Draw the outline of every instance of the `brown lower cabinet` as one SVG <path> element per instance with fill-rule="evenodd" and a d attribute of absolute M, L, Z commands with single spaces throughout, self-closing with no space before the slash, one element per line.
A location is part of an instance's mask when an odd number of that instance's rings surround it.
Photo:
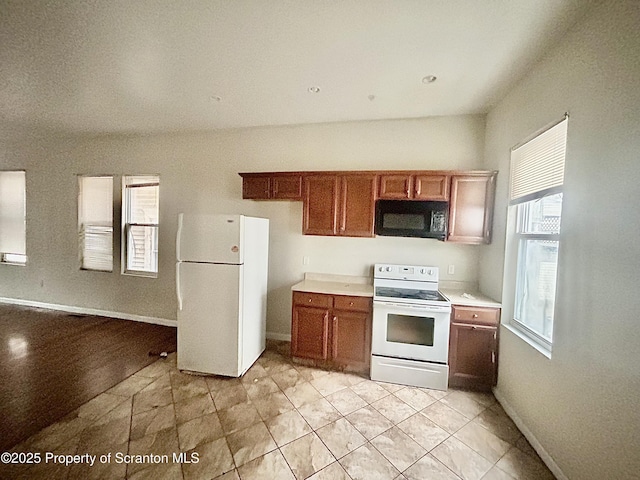
<path fill-rule="evenodd" d="M 293 292 L 292 313 L 292 333 L 291 348 L 293 359 L 301 359 L 313 365 L 351 371 L 368 372 L 370 364 L 372 301 L 370 297 L 334 295 L 300 292 Z"/>
<path fill-rule="evenodd" d="M 475 307 L 452 305 L 449 352 L 449 386 L 488 391 L 496 384 L 497 378 L 498 354 L 498 333 L 500 314 L 500 308 Z"/>

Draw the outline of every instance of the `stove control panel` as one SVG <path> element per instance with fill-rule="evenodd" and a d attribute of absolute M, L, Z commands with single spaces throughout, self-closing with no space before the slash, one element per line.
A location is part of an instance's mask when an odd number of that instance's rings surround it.
<path fill-rule="evenodd" d="M 392 264 L 375 264 L 374 269 L 374 278 L 398 279 L 405 280 L 412 280 L 438 282 L 439 272 L 438 267 L 428 266 L 402 265 Z"/>

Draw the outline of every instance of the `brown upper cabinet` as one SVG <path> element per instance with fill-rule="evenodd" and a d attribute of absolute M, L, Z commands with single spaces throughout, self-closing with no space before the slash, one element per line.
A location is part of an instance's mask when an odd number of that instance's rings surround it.
<path fill-rule="evenodd" d="M 304 180 L 303 203 L 303 233 L 310 235 L 374 237 L 374 226 L 376 187 L 376 176 L 372 174 L 365 174 L 353 173 L 351 174 L 317 174 L 305 176 Z"/>
<path fill-rule="evenodd" d="M 302 174 L 243 174 L 243 199 L 266 200 L 302 200 Z"/>
<path fill-rule="evenodd" d="M 495 192 L 496 171 L 358 171 L 308 172 L 240 173 L 243 180 L 243 198 L 258 200 L 278 199 L 303 201 L 303 233 L 309 235 L 374 237 L 375 201 L 379 199 L 449 201 L 449 225 L 447 241 L 459 243 L 474 244 L 490 243 Z"/>
<path fill-rule="evenodd" d="M 449 176 L 437 174 L 394 174 L 381 174 L 379 177 L 379 193 L 378 198 L 385 199 L 403 199 L 449 201 Z"/>
<path fill-rule="evenodd" d="M 332 236 L 337 234 L 337 224 L 339 189 L 339 183 L 337 175 L 311 175 L 305 177 L 304 181 L 303 204 L 303 233 L 314 235 L 327 235 Z"/>
<path fill-rule="evenodd" d="M 491 239 L 492 221 L 495 192 L 495 184 L 496 172 L 488 173 L 471 173 L 452 176 L 449 221 L 448 241 L 471 244 L 479 244 L 490 243 Z"/>

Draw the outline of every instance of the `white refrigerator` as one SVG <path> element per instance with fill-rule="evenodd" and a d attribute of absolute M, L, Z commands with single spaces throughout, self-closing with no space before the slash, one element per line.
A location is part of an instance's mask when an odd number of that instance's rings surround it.
<path fill-rule="evenodd" d="M 180 370 L 200 373 L 239 377 L 250 367 L 265 349 L 269 220 L 265 219 L 235 215 L 194 215 L 180 213 L 179 217 L 176 247 L 177 260 L 176 269 L 176 287 L 178 304 L 177 321 L 177 365 Z"/>

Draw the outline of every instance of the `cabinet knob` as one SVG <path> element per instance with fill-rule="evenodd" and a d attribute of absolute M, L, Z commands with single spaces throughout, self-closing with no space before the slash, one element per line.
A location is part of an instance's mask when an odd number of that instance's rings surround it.
<path fill-rule="evenodd" d="M 353 306 L 354 304 L 354 302 L 350 302 L 350 304 L 348 305 Z"/>
<path fill-rule="evenodd" d="M 308 302 L 311 303 L 312 301 L 311 297 L 310 299 L 309 297 Z"/>
<path fill-rule="evenodd" d="M 473 313 L 472 318 L 478 318 L 478 314 L 474 314 Z"/>

